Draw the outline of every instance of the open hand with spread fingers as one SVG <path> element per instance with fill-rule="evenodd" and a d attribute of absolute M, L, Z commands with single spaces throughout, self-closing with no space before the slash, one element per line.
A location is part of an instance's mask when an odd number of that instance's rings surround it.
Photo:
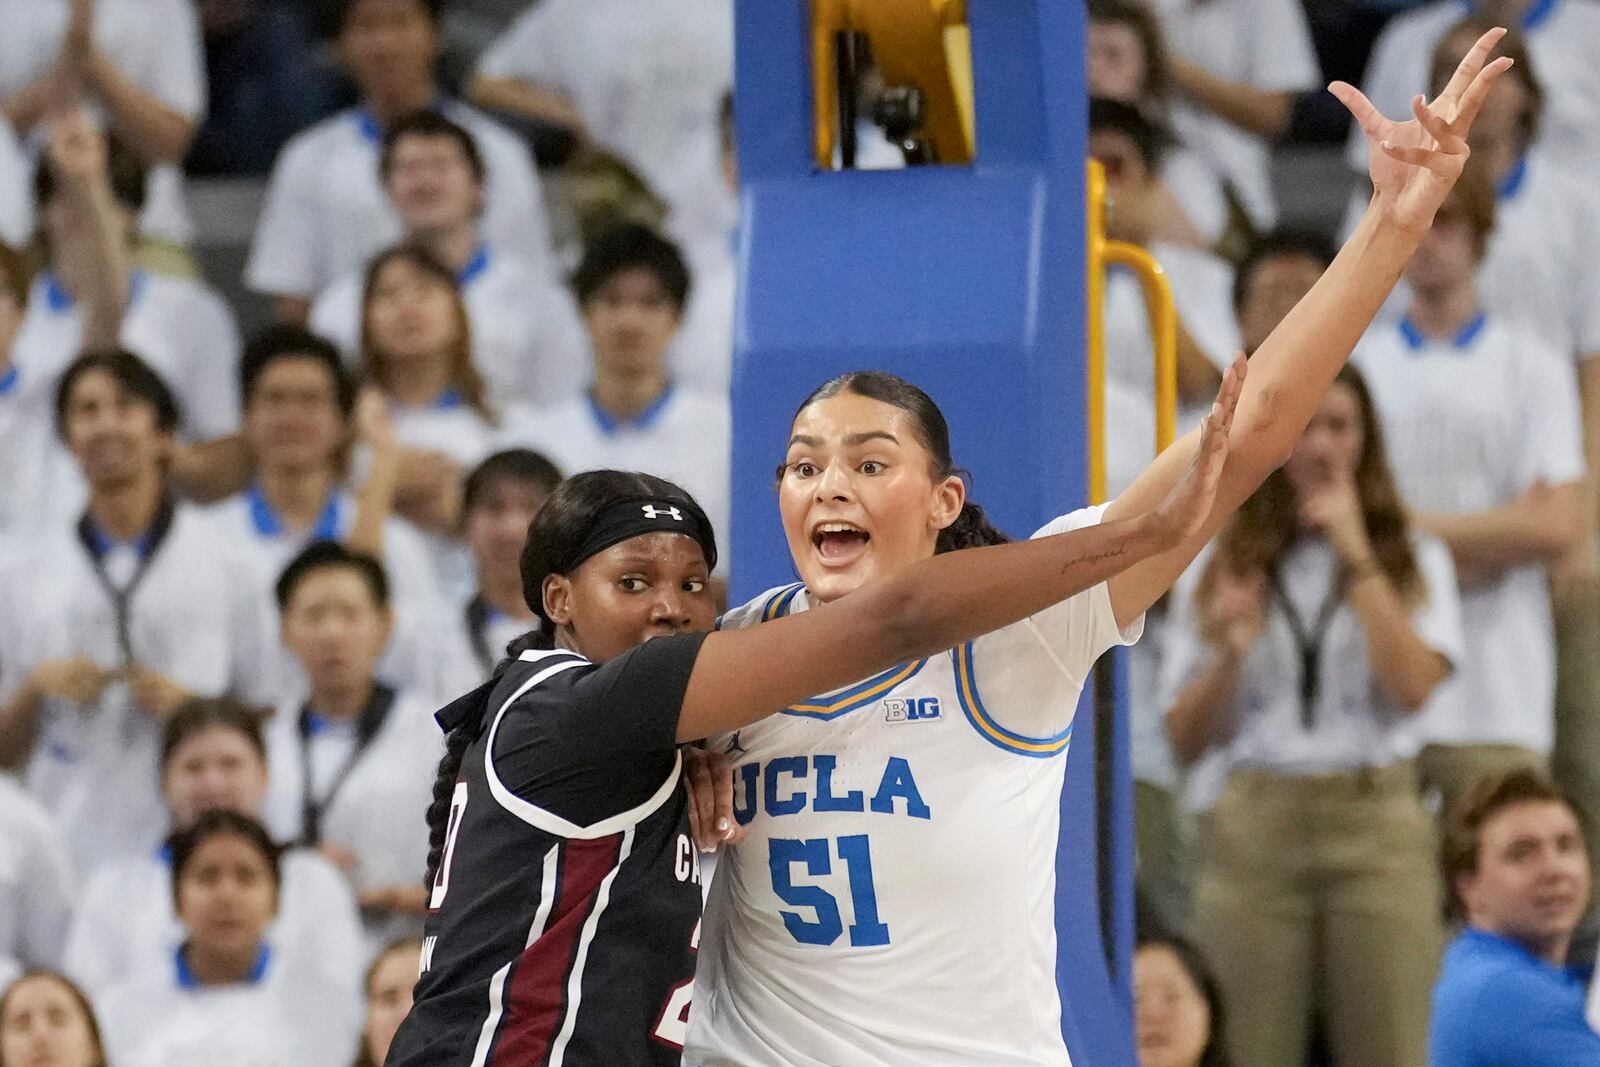
<path fill-rule="evenodd" d="M 1413 101 L 1413 118 L 1402 123 L 1383 116 L 1360 90 L 1345 82 L 1334 82 L 1329 89 L 1353 115 L 1369 141 L 1369 170 L 1377 197 L 1389 221 L 1420 233 L 1430 227 L 1434 214 L 1460 175 L 1468 157 L 1467 135 L 1494 82 L 1513 64 L 1510 58 L 1489 59 L 1505 30 L 1498 28 L 1485 33 L 1465 56 L 1445 89 L 1430 103 L 1419 95 Z"/>

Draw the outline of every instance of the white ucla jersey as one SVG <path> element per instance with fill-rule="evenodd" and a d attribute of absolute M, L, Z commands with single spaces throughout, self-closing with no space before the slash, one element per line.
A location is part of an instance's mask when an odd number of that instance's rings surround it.
<path fill-rule="evenodd" d="M 735 765 L 735 812 L 749 836 L 720 857 L 704 921 L 685 1064 L 691 1067 L 952 1067 L 1068 1064 L 1056 980 L 1054 905 L 1059 802 L 1073 715 L 1091 666 L 1104 649 L 1137 640 L 1140 622 L 1119 633 L 1104 583 L 1024 621 L 942 654 L 910 662 L 712 741 Z M 752 625 L 809 608 L 807 593 L 798 585 L 771 591 L 724 616 L 722 629 Z M 1097 524 L 1104 509 L 1095 507 L 1058 518 L 1036 536 Z"/>

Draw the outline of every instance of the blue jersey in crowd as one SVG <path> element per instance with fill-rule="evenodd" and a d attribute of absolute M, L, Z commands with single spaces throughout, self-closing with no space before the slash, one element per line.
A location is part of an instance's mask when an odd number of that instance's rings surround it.
<path fill-rule="evenodd" d="M 1587 971 L 1559 968 L 1541 959 L 1516 941 L 1468 926 L 1447 949 L 1433 995 L 1433 1017 L 1430 1038 L 1430 1067 L 1600 1067 L 1600 1038 L 1584 1019 Z"/>

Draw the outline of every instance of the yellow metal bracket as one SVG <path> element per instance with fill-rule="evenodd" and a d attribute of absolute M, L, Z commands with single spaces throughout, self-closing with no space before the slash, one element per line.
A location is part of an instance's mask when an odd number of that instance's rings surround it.
<path fill-rule="evenodd" d="M 1087 372 L 1090 504 L 1103 503 L 1107 497 L 1105 403 L 1105 337 L 1104 330 L 1105 270 L 1110 265 L 1126 266 L 1138 276 L 1142 287 L 1154 343 L 1156 421 L 1156 449 L 1158 453 L 1170 445 L 1176 433 L 1176 313 L 1169 282 L 1160 264 L 1143 247 L 1105 237 L 1106 181 L 1099 161 L 1088 161 L 1087 198 L 1087 317 L 1088 329 Z"/>

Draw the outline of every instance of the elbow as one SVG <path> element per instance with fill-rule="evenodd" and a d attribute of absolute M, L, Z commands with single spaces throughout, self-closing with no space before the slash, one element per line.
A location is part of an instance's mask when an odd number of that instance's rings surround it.
<path fill-rule="evenodd" d="M 1435 653 L 1432 661 L 1425 670 L 1413 672 L 1411 677 L 1400 679 L 1395 684 L 1385 687 L 1390 700 L 1406 714 L 1413 715 L 1421 712 L 1450 672 L 1450 666 L 1443 657 Z"/>
<path fill-rule="evenodd" d="M 1271 94 L 1263 99 L 1258 110 L 1255 133 L 1268 140 L 1274 140 L 1282 136 L 1288 129 L 1293 116 L 1295 98 L 1293 94 L 1285 92 Z"/>
<path fill-rule="evenodd" d="M 1167 711 L 1163 719 L 1163 730 L 1175 761 L 1184 769 L 1192 767 L 1205 753 L 1207 746 L 1194 730 L 1185 723 L 1179 706 L 1175 705 Z"/>

